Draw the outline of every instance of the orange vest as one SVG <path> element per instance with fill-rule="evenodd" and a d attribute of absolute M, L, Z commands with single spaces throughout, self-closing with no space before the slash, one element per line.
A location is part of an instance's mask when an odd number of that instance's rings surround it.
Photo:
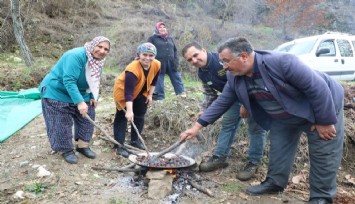
<path fill-rule="evenodd" d="M 125 76 L 125 72 L 128 71 L 134 74 L 137 78 L 136 84 L 134 89 L 133 98 L 134 99 L 136 98 L 141 91 L 144 85 L 145 80 L 147 84 L 147 90 L 142 94 L 147 97 L 151 88 L 151 84 L 155 76 L 156 76 L 160 69 L 161 63 L 157 60 L 154 59 L 151 64 L 148 74 L 147 78 L 145 78 L 144 72 L 139 60 L 135 60 L 129 64 L 126 68 L 115 81 L 113 95 L 116 107 L 119 110 L 121 110 L 120 106 L 116 103 L 119 102 L 124 107 L 126 107 L 124 92 Z"/>

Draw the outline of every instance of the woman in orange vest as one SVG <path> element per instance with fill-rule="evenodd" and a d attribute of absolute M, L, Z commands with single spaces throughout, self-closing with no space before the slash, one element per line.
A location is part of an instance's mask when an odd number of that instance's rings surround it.
<path fill-rule="evenodd" d="M 144 124 L 144 117 L 148 107 L 152 101 L 152 96 L 159 76 L 161 63 L 155 59 L 157 53 L 156 48 L 152 43 L 142 43 L 137 49 L 136 57 L 134 61 L 130 63 L 115 81 L 113 94 L 115 103 L 117 108 L 114 123 L 114 137 L 116 141 L 123 145 L 125 141 L 125 134 L 127 126 L 127 121 L 131 121 L 133 120 L 140 134 L 142 132 Z M 131 140 L 130 144 L 135 147 L 142 149 L 144 149 L 143 145 L 140 141 L 136 132 L 137 131 L 131 131 Z M 116 154 L 127 157 L 130 155 L 126 150 L 115 145 Z M 126 114 L 118 104 L 119 102 L 126 110 Z"/>

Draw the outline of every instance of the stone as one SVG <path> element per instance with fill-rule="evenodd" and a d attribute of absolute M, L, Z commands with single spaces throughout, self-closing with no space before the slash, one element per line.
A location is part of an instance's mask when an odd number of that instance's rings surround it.
<path fill-rule="evenodd" d="M 173 179 L 173 175 L 165 171 L 161 170 L 158 170 L 154 171 L 148 171 L 145 178 L 149 179 L 148 188 L 148 197 L 154 199 L 161 199 L 169 195 L 173 192 L 173 185 L 172 187 Z"/>
<path fill-rule="evenodd" d="M 13 198 L 18 199 L 24 199 L 25 197 L 24 196 L 24 192 L 22 191 L 17 191 L 13 196 Z"/>
<path fill-rule="evenodd" d="M 93 146 L 97 146 L 101 145 L 101 141 L 100 140 L 96 140 L 93 142 Z"/>
<path fill-rule="evenodd" d="M 22 167 L 29 164 L 29 161 L 25 160 L 27 161 L 22 161 L 19 163 L 20 167 Z"/>
<path fill-rule="evenodd" d="M 44 167 L 40 166 L 38 169 L 37 177 L 43 177 L 48 176 L 52 173 L 48 171 L 44 168 Z"/>
<path fill-rule="evenodd" d="M 41 166 L 37 164 L 33 164 L 35 165 L 32 165 L 32 168 L 36 169 L 40 167 Z"/>
<path fill-rule="evenodd" d="M 13 58 L 14 62 L 21 62 L 22 60 L 22 59 L 18 57 L 15 57 Z"/>

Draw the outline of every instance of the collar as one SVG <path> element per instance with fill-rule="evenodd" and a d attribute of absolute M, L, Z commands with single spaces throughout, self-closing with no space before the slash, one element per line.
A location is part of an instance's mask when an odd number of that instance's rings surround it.
<path fill-rule="evenodd" d="M 257 58 L 255 54 L 254 57 L 255 55 L 254 59 L 253 70 L 253 74 L 257 72 L 259 72 L 259 68 L 257 62 Z"/>
<path fill-rule="evenodd" d="M 210 52 L 205 51 L 207 52 L 207 62 L 205 66 L 203 67 L 201 67 L 201 69 L 206 70 L 208 70 L 209 65 L 210 66 L 212 59 L 211 61 L 212 57 L 212 53 Z"/>

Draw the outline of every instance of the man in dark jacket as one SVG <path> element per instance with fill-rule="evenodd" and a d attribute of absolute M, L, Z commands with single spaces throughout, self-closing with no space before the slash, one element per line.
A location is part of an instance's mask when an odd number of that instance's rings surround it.
<path fill-rule="evenodd" d="M 209 108 L 205 111 L 192 128 L 185 131 L 180 136 L 182 140 L 194 137 L 200 128 L 216 121 L 237 99 L 241 102 L 258 124 L 266 129 L 270 129 L 270 146 L 268 171 L 266 179 L 261 184 L 246 189 L 247 193 L 253 195 L 280 193 L 286 188 L 300 137 L 302 132 L 307 133 L 310 159 L 310 173 L 309 177 L 310 187 L 310 198 L 309 203 L 332 203 L 336 192 L 336 174 L 341 162 L 344 133 L 344 120 L 343 105 L 344 95 L 342 86 L 325 74 L 312 70 L 295 56 L 290 54 L 268 51 L 254 51 L 248 40 L 244 38 L 231 38 L 218 47 L 219 57 L 223 64 L 224 69 L 228 70 L 227 77 L 228 81 L 222 93 Z"/>
<path fill-rule="evenodd" d="M 226 73 L 219 61 L 218 53 L 207 52 L 201 45 L 196 42 L 191 42 L 182 49 L 182 54 L 189 63 L 198 69 L 198 74 L 203 86 L 204 100 L 201 105 L 201 112 L 197 114 L 200 116 L 212 102 L 216 99 L 218 95 L 223 89 L 227 81 Z M 247 117 L 247 112 L 238 101 L 233 104 L 223 116 L 221 123 L 221 129 L 218 138 L 217 146 L 216 147 L 211 158 L 206 162 L 201 163 L 200 167 L 200 171 L 211 171 L 228 166 L 227 159 L 228 154 L 233 143 L 242 117 Z M 248 153 L 248 161 L 243 170 L 237 174 L 237 178 L 244 181 L 254 177 L 262 158 L 265 140 L 266 131 L 261 128 L 254 120 L 250 119 L 248 121 L 248 128 L 250 137 L 250 141 Z"/>

